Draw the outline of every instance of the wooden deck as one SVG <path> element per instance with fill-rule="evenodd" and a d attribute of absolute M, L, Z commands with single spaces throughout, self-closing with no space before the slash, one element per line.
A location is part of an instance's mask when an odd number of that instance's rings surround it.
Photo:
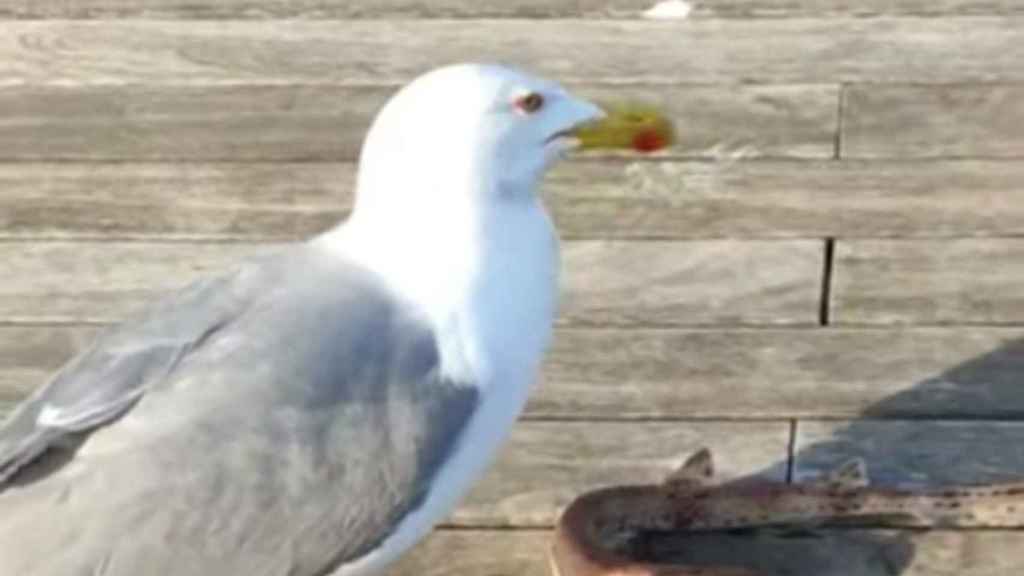
<path fill-rule="evenodd" d="M 103 326 L 161 292 L 267 244 L 304 237 L 340 218 L 350 206 L 354 159 L 373 112 L 396 86 L 432 66 L 469 59 L 516 62 L 595 97 L 640 97 L 663 105 L 679 124 L 681 145 L 653 159 L 587 158 L 568 163 L 549 177 L 546 195 L 565 239 L 565 309 L 541 385 L 499 464 L 446 524 L 392 573 L 396 575 L 544 575 L 547 531 L 559 508 L 581 490 L 611 483 L 657 480 L 697 446 L 713 447 L 726 477 L 760 474 L 802 480 L 852 455 L 863 455 L 879 483 L 918 484 L 985 481 L 1024 476 L 1024 1 L 1013 0 L 705 0 L 682 23 L 641 20 L 654 0 L 74 0 L 0 0 L 0 411 L 24 396 Z M 845 560 L 847 575 L 1019 576 L 1024 533 L 1011 531 L 850 532 L 817 547 Z"/>

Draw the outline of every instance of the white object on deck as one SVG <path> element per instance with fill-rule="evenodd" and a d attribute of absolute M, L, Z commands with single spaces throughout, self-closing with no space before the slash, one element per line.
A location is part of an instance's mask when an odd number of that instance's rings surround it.
<path fill-rule="evenodd" d="M 659 2 L 643 13 L 643 17 L 651 19 L 676 20 L 686 19 L 692 11 L 693 7 L 691 4 L 682 0 L 664 0 Z"/>

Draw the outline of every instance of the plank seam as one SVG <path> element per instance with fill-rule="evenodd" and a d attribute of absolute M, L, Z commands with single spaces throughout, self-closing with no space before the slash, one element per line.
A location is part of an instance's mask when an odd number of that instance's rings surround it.
<path fill-rule="evenodd" d="M 60 234 L 7 232 L 0 230 L 0 244 L 47 244 L 66 243 L 175 245 L 184 244 L 203 244 L 268 245 L 301 242 L 311 238 L 316 232 L 299 234 L 283 233 L 220 234 L 216 233 L 123 233 L 81 232 Z M 799 242 L 821 240 L 821 236 L 805 234 L 785 235 L 750 235 L 736 236 L 721 234 L 686 236 L 663 234 L 635 235 L 621 235 L 567 233 L 559 235 L 564 242 L 605 242 L 628 243 L 663 242 L 680 243 L 726 242 L 747 243 Z M 861 235 L 838 234 L 832 239 L 857 242 L 878 240 L 906 242 L 921 242 L 971 240 L 1002 240 L 1015 241 L 1024 240 L 1024 233 L 1009 233 L 1003 232 L 987 233 L 982 231 L 965 233 L 947 233 L 877 234 Z M 300 216 L 320 216 L 319 210 L 306 213 L 291 212 Z M 323 211 L 323 214 L 333 214 L 340 211 L 334 208 Z"/>
<path fill-rule="evenodd" d="M 824 246 L 824 253 L 821 286 L 819 317 L 819 326 L 827 326 L 830 324 L 832 288 L 832 282 L 834 262 L 835 238 L 830 237 L 825 239 Z"/>
<path fill-rule="evenodd" d="M 952 324 L 912 324 L 854 323 L 840 322 L 823 327 L 817 326 L 774 324 L 707 324 L 667 326 L 663 325 L 627 325 L 619 326 L 603 325 L 587 326 L 563 324 L 555 327 L 557 333 L 640 333 L 659 334 L 692 333 L 696 334 L 737 333 L 790 333 L 799 332 L 827 334 L 847 334 L 888 332 L 901 333 L 928 332 L 947 333 L 958 332 L 964 328 L 980 329 L 1009 334 L 1017 334 L 1024 329 L 1024 322 L 1014 324 L 970 323 Z M 9 318 L 0 318 L 0 329 L 73 329 L 79 327 L 108 327 L 119 324 L 121 320 L 69 319 L 52 320 L 48 319 L 29 320 Z"/>
<path fill-rule="evenodd" d="M 796 462 L 797 446 L 797 432 L 798 420 L 794 418 L 789 421 L 789 440 L 787 445 L 785 482 L 791 484 L 794 480 Z"/>
<path fill-rule="evenodd" d="M 618 424 L 715 424 L 788 424 L 798 421 L 808 423 L 828 423 L 845 422 L 868 423 L 939 423 L 1002 424 L 1024 426 L 1024 410 L 994 414 L 977 414 L 947 411 L 942 412 L 922 410 L 918 413 L 901 412 L 890 414 L 866 414 L 862 411 L 837 412 L 833 414 L 823 413 L 783 414 L 763 416 L 738 415 L 734 413 L 668 416 L 660 415 L 588 415 L 578 416 L 570 414 L 561 415 L 525 414 L 519 418 L 519 422 L 535 424 L 593 424 L 597 423 Z"/>
<path fill-rule="evenodd" d="M 848 83 L 841 83 L 839 87 L 837 98 L 837 123 L 834 144 L 833 159 L 838 160 L 842 157 L 842 144 L 844 125 L 844 117 L 846 106 Z"/>
<path fill-rule="evenodd" d="M 7 8 L 0 10 L 0 19 L 14 22 L 43 23 L 57 21 L 83 22 L 102 21 L 120 22 L 141 19 L 158 22 L 260 22 L 299 19 L 310 22 L 328 22 L 342 20 L 376 23 L 396 20 L 422 22 L 449 21 L 453 22 L 474 21 L 511 22 L 526 21 L 564 21 L 646 23 L 652 20 L 643 16 L 639 9 L 629 15 L 621 11 L 597 10 L 507 13 L 500 11 L 486 11 L 463 13 L 443 10 L 433 13 L 408 13 L 400 10 L 363 14 L 342 10 L 304 10 L 300 8 L 266 11 L 239 9 L 211 9 L 196 3 L 194 8 L 121 9 L 41 10 L 22 10 Z M 806 19 L 863 21 L 893 19 L 933 20 L 955 18 L 996 18 L 1016 17 L 1024 13 L 1020 8 L 987 9 L 971 7 L 947 10 L 909 9 L 843 10 L 839 9 L 785 10 L 738 8 L 709 8 L 690 17 L 694 21 L 703 22 L 730 21 L 781 21 Z"/>

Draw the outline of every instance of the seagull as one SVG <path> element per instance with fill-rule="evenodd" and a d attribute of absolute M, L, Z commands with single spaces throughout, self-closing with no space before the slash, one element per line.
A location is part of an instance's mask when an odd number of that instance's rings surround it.
<path fill-rule="evenodd" d="M 527 400 L 551 335 L 558 300 L 559 240 L 537 191 L 544 172 L 567 151 L 606 141 L 615 119 L 554 83 L 503 65 L 459 64 L 430 71 L 398 91 L 383 107 L 369 129 L 360 157 L 354 209 L 346 221 L 308 240 L 263 254 L 170 295 L 103 334 L 14 410 L 0 428 L 0 573 L 9 576 L 133 576 L 144 575 L 293 576 L 360 576 L 381 573 L 444 518 L 491 462 Z"/>

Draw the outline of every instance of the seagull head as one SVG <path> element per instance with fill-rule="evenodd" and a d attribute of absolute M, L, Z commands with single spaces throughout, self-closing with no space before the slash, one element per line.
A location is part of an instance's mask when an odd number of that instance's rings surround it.
<path fill-rule="evenodd" d="M 608 138 L 610 130 L 623 132 L 622 118 L 612 118 L 597 105 L 569 93 L 558 84 L 503 65 L 460 64 L 437 69 L 419 77 L 397 92 L 380 111 L 369 131 L 360 157 L 359 196 L 401 194 L 406 206 L 428 197 L 432 203 L 444 203 L 445 198 L 478 200 L 531 196 L 546 169 L 569 150 L 588 147 L 589 141 L 600 147 L 628 147 L 630 139 Z"/>

